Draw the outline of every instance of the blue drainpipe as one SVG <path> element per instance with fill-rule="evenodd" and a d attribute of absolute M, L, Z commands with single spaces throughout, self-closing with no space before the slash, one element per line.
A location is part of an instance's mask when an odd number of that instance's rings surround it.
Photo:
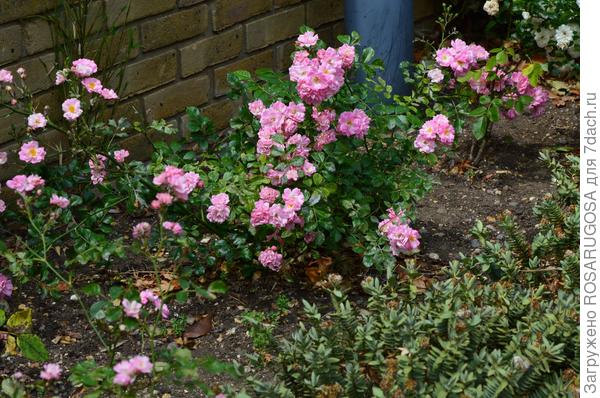
<path fill-rule="evenodd" d="M 357 31 L 361 36 L 361 44 L 366 47 L 372 47 L 375 51 L 376 55 L 384 61 L 386 68 L 382 77 L 394 88 L 394 92 L 400 94 L 407 94 L 411 91 L 404 81 L 399 66 L 402 61 L 413 61 L 413 41 L 414 37 L 413 22 L 413 0 L 345 0 L 345 23 L 347 32 Z"/>

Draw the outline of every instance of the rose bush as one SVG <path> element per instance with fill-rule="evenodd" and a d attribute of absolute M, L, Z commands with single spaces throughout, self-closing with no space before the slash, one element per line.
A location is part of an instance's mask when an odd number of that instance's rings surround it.
<path fill-rule="evenodd" d="M 400 104 L 407 103 L 433 118 L 420 129 L 415 145 L 422 152 L 429 153 L 435 149 L 436 143 L 447 144 L 452 143 L 454 135 L 460 135 L 466 126 L 474 137 L 468 159 L 476 165 L 482 158 L 494 124 L 502 118 L 513 119 L 522 113 L 537 116 L 543 113 L 549 96 L 546 90 L 539 84 L 545 70 L 542 65 L 534 62 L 528 63 L 521 62 L 519 54 L 511 46 L 486 50 L 483 46 L 473 43 L 469 44 L 457 37 L 457 32 L 446 33 L 446 29 L 456 15 L 447 6 L 443 15 L 438 21 L 443 33 L 439 45 L 428 44 L 431 54 L 415 65 L 403 65 L 405 72 L 405 80 L 412 83 L 412 94 L 407 97 L 396 97 L 395 101 Z"/>
<path fill-rule="evenodd" d="M 190 129 L 199 148 L 213 147 L 212 153 L 180 152 L 177 144 L 160 147 L 152 167 L 156 173 L 155 185 L 162 187 L 165 174 L 169 174 L 173 167 L 197 173 L 205 186 L 188 198 L 188 205 L 195 210 L 189 214 L 184 206 L 164 205 L 164 211 L 173 219 L 184 219 L 191 226 L 208 223 L 217 240 L 214 244 L 232 260 L 257 261 L 263 266 L 273 270 L 305 260 L 348 250 L 361 254 L 367 267 L 393 261 L 392 254 L 409 253 L 419 248 L 418 233 L 409 226 L 412 206 L 428 189 L 431 182 L 422 167 L 434 158 L 420 153 L 414 146 L 416 129 L 423 124 L 425 115 L 412 114 L 410 128 L 404 129 L 394 123 L 397 117 L 386 103 L 375 73 L 382 67 L 371 49 L 358 49 L 359 35 L 341 36 L 339 48 L 328 47 L 313 31 L 306 30 L 297 40 L 288 77 L 269 70 L 258 70 L 256 80 L 246 71 L 230 73 L 229 80 L 233 87 L 233 97 L 243 99 L 245 106 L 231 124 L 233 132 L 215 144 L 207 141 L 212 132 L 197 110 L 189 108 Z M 395 212 L 404 216 L 393 221 L 394 228 L 378 229 L 379 222 Z M 443 139 L 446 144 L 453 142 L 449 124 Z"/>

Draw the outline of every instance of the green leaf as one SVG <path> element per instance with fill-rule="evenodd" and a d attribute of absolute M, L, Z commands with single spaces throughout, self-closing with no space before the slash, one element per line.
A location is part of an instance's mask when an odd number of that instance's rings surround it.
<path fill-rule="evenodd" d="M 497 63 L 503 65 L 508 63 L 508 56 L 506 52 L 506 51 L 503 50 L 497 53 L 496 58 Z"/>
<path fill-rule="evenodd" d="M 95 303 L 90 307 L 90 313 L 93 319 L 102 319 L 106 317 L 105 308 L 110 304 L 106 301 L 99 301 Z"/>
<path fill-rule="evenodd" d="M 542 65 L 538 63 L 533 63 L 524 68 L 522 72 L 524 75 L 528 77 L 529 81 L 532 86 L 537 86 L 539 79 L 544 73 L 544 71 Z"/>
<path fill-rule="evenodd" d="M 303 157 L 299 156 L 298 156 L 291 160 L 291 165 L 298 167 L 302 167 L 304 164 L 305 160 Z"/>
<path fill-rule="evenodd" d="M 208 290 L 210 293 L 217 294 L 223 294 L 227 292 L 228 288 L 225 282 L 221 280 L 217 280 L 215 281 L 214 281 L 209 285 Z"/>
<path fill-rule="evenodd" d="M 119 298 L 123 292 L 123 288 L 124 287 L 115 285 L 116 286 L 111 286 L 109 290 L 109 294 L 112 300 Z"/>
<path fill-rule="evenodd" d="M 314 191 L 311 195 L 310 200 L 309 198 L 308 204 L 309 206 L 313 206 L 320 202 L 321 198 L 321 196 L 320 192 L 316 191 Z"/>
<path fill-rule="evenodd" d="M 498 122 L 500 118 L 500 111 L 498 107 L 494 105 L 491 105 L 489 109 L 489 118 L 491 122 Z"/>
<path fill-rule="evenodd" d="M 6 321 L 6 314 L 4 310 L 0 309 L 0 326 L 4 325 L 4 324 Z"/>
<path fill-rule="evenodd" d="M 17 344 L 21 351 L 24 357 L 33 361 L 43 362 L 48 360 L 48 352 L 42 341 L 38 336 L 31 334 L 22 334 L 17 337 Z"/>
<path fill-rule="evenodd" d="M 323 176 L 321 174 L 317 173 L 315 173 L 312 177 L 313 183 L 316 185 L 320 185 L 323 181 Z"/>
<path fill-rule="evenodd" d="M 98 296 L 102 294 L 102 290 L 99 284 L 95 283 L 91 283 L 82 288 L 82 292 L 89 296 Z"/>
<path fill-rule="evenodd" d="M 22 385 L 16 380 L 8 377 L 3 380 L 1 385 L 2 391 L 6 395 L 11 398 L 26 398 L 26 392 Z"/>
<path fill-rule="evenodd" d="M 373 59 L 375 55 L 375 50 L 374 52 L 373 48 L 368 47 L 366 48 L 365 48 L 362 55 L 364 64 L 365 63 L 367 63 Z"/>
<path fill-rule="evenodd" d="M 473 124 L 473 134 L 476 139 L 479 140 L 483 139 L 485 137 L 487 130 L 487 125 L 488 121 L 486 117 L 482 116 L 478 118 L 477 118 Z"/>
<path fill-rule="evenodd" d="M 485 107 L 481 106 L 469 112 L 469 116 L 475 117 L 479 117 L 485 115 L 487 111 L 487 110 Z"/>

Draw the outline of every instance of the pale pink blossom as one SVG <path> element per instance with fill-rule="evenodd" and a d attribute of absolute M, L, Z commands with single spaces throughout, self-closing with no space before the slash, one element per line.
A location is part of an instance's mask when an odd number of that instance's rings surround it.
<path fill-rule="evenodd" d="M 262 113 L 265 109 L 264 102 L 263 104 L 262 100 L 258 99 L 248 104 L 249 110 L 255 117 L 260 117 Z"/>
<path fill-rule="evenodd" d="M 13 290 L 13 285 L 11 279 L 6 276 L 2 274 L 0 274 L 0 300 L 10 297 L 11 297 Z"/>
<path fill-rule="evenodd" d="M 270 209 L 270 205 L 268 201 L 262 199 L 257 201 L 256 201 L 253 209 L 251 213 L 250 220 L 251 225 L 255 227 L 261 225 L 269 224 L 271 219 Z"/>
<path fill-rule="evenodd" d="M 170 311 L 168 306 L 165 304 L 164 303 L 161 307 L 161 315 L 163 319 L 168 319 L 170 315 Z"/>
<path fill-rule="evenodd" d="M 60 379 L 62 371 L 59 365 L 55 363 L 49 363 L 44 365 L 43 369 L 40 374 L 40 378 L 47 381 L 57 380 Z"/>
<path fill-rule="evenodd" d="M 285 188 L 282 197 L 287 208 L 291 209 L 295 211 L 299 211 L 304 203 L 305 198 L 303 192 L 298 188 L 292 188 L 294 189 Z"/>
<path fill-rule="evenodd" d="M 283 256 L 275 251 L 278 249 L 274 246 L 273 246 L 261 252 L 260 253 L 258 258 L 260 263 L 265 267 L 277 272 L 281 267 L 282 260 Z"/>
<path fill-rule="evenodd" d="M 89 160 L 88 164 L 90 168 L 90 178 L 93 185 L 101 184 L 105 179 L 107 174 L 106 169 L 106 165 L 105 163 L 107 159 L 106 156 L 100 154 L 96 154 L 94 158 Z"/>
<path fill-rule="evenodd" d="M 63 209 L 67 208 L 70 204 L 70 202 L 68 198 L 62 196 L 58 196 L 55 192 L 51 197 L 49 202 L 50 204 L 58 207 Z"/>
<path fill-rule="evenodd" d="M 299 36 L 296 42 L 296 44 L 300 47 L 311 47 L 318 43 L 319 37 L 319 36 L 312 31 L 307 31 Z"/>
<path fill-rule="evenodd" d="M 119 163 L 123 163 L 128 156 L 130 155 L 129 151 L 128 151 L 124 149 L 119 149 L 121 150 L 114 151 L 113 155 L 115 159 L 115 161 Z"/>
<path fill-rule="evenodd" d="M 90 76 L 97 72 L 97 67 L 96 63 L 92 60 L 83 58 L 73 61 L 71 69 L 76 76 L 81 78 Z"/>
<path fill-rule="evenodd" d="M 66 75 L 68 72 L 69 71 L 61 70 L 59 71 L 57 71 L 55 77 L 55 85 L 59 85 L 63 84 L 66 80 Z"/>
<path fill-rule="evenodd" d="M 6 202 L 5 204 L 4 200 L 0 199 L 0 214 L 6 211 Z"/>
<path fill-rule="evenodd" d="M 370 124 L 370 119 L 362 109 L 355 109 L 354 111 L 348 112 L 343 112 L 340 116 L 338 120 L 337 130 L 343 135 L 350 137 L 355 137 L 361 140 L 367 134 Z"/>
<path fill-rule="evenodd" d="M 1 153 L 0 151 L 0 165 L 2 165 L 6 164 L 8 160 L 8 156 L 7 152 L 2 151 Z"/>
<path fill-rule="evenodd" d="M 45 182 L 42 178 L 36 175 L 24 176 L 26 175 L 16 175 L 11 179 L 6 182 L 6 186 L 11 189 L 21 194 L 25 194 L 43 186 Z"/>
<path fill-rule="evenodd" d="M 62 105 L 62 109 L 64 113 L 63 115 L 65 119 L 69 121 L 73 121 L 77 119 L 84 112 L 81 108 L 81 104 L 79 100 L 75 98 L 70 98 L 65 100 Z"/>
<path fill-rule="evenodd" d="M 149 302 L 151 302 L 156 306 L 156 302 L 160 302 L 160 298 L 151 290 L 150 289 L 146 289 L 141 292 L 140 293 L 140 299 L 141 303 L 145 305 Z"/>
<path fill-rule="evenodd" d="M 99 92 L 102 97 L 106 100 L 115 100 L 119 98 L 116 92 L 112 89 L 106 88 L 101 88 L 103 89 Z"/>
<path fill-rule="evenodd" d="M 355 47 L 347 44 L 343 44 L 342 46 L 337 49 L 338 53 L 340 56 L 342 60 L 342 66 L 347 69 L 353 65 L 355 57 Z"/>
<path fill-rule="evenodd" d="M 123 386 L 127 386 L 131 384 L 133 381 L 132 377 L 127 374 L 123 373 L 117 373 L 113 379 L 113 383 L 117 385 Z"/>
<path fill-rule="evenodd" d="M 40 113 L 34 113 L 30 115 L 29 115 L 27 121 L 28 119 L 28 126 L 33 130 L 46 127 L 47 123 L 47 121 L 44 115 Z"/>
<path fill-rule="evenodd" d="M 444 76 L 442 72 L 439 68 L 435 68 L 430 70 L 429 70 L 427 74 L 428 78 L 434 83 L 438 83 L 442 81 L 444 78 Z"/>
<path fill-rule="evenodd" d="M 153 368 L 153 364 L 149 361 L 151 360 L 146 356 L 139 356 L 139 355 L 130 359 L 129 362 L 133 369 L 137 373 L 150 374 Z"/>
<path fill-rule="evenodd" d="M 121 303 L 126 316 L 131 317 L 137 319 L 139 319 L 139 314 L 142 307 L 142 304 L 134 300 L 123 299 Z"/>
<path fill-rule="evenodd" d="M 83 86 L 84 86 L 88 93 L 95 93 L 100 94 L 102 91 L 103 87 L 101 81 L 98 79 L 89 77 L 84 79 L 81 82 Z"/>
<path fill-rule="evenodd" d="M 170 231 L 175 235 L 180 235 L 183 233 L 183 229 L 181 225 L 179 223 L 170 221 L 164 221 L 162 225 L 164 229 Z"/>
<path fill-rule="evenodd" d="M 19 153 L 19 159 L 27 163 L 36 164 L 41 162 L 45 159 L 46 152 L 43 146 L 42 148 L 37 141 L 29 141 L 21 146 Z"/>
<path fill-rule="evenodd" d="M 210 222 L 217 223 L 222 223 L 226 221 L 230 213 L 230 209 L 228 205 L 229 201 L 229 196 L 225 193 L 220 193 L 211 197 L 211 205 L 207 210 L 207 218 Z"/>
<path fill-rule="evenodd" d="M 145 222 L 140 222 L 134 226 L 132 230 L 132 234 L 133 238 L 138 239 L 146 238 L 150 236 L 151 230 L 151 226 L 149 223 Z"/>
<path fill-rule="evenodd" d="M 269 187 L 263 187 L 260 192 L 259 195 L 260 199 L 261 199 L 271 204 L 275 202 L 275 201 L 279 196 L 279 191 Z"/>
<path fill-rule="evenodd" d="M 0 69 L 0 83 L 5 83 L 9 84 L 13 82 L 13 76 L 11 72 L 5 69 Z"/>

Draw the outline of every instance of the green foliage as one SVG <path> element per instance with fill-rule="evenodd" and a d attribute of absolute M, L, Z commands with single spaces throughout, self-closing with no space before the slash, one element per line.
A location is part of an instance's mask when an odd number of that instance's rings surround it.
<path fill-rule="evenodd" d="M 509 2 L 505 1 L 499 2 L 501 6 L 500 12 L 489 22 L 488 26 L 491 30 L 497 23 L 508 27 L 508 36 L 520 45 L 524 54 L 530 56 L 542 54 L 547 57 L 550 72 L 555 75 L 566 75 L 575 76 L 579 73 L 580 31 L 579 21 L 580 15 L 580 7 L 577 0 L 514 0 Z M 555 32 L 560 28 L 571 32 L 570 39 L 557 40 L 561 35 Z"/>
<path fill-rule="evenodd" d="M 250 377 L 247 381 L 256 397 L 509 397 L 577 397 L 577 376 L 579 367 L 578 256 L 578 240 L 564 238 L 560 246 L 550 238 L 545 249 L 534 249 L 510 221 L 505 225 L 508 239 L 501 243 L 490 242 L 486 231 L 475 228 L 485 247 L 480 255 L 451 262 L 441 276 L 429 281 L 427 288 L 423 289 L 423 277 L 409 262 L 400 280 L 392 275 L 386 283 L 368 276 L 361 284 L 368 298 L 365 304 L 353 304 L 338 284 L 329 288 L 333 310 L 323 315 L 315 306 L 305 302 L 305 317 L 291 337 L 278 343 L 275 360 L 276 379 L 270 383 Z M 572 165 L 563 166 L 553 160 L 557 181 L 571 180 L 576 190 L 576 158 L 571 158 Z M 575 192 L 564 192 L 547 199 L 562 203 L 563 222 L 578 212 L 575 208 L 565 206 L 564 200 Z M 542 260 L 561 269 L 542 270 L 531 267 Z M 549 220 L 552 214 L 537 205 L 542 220 Z M 534 259 L 536 253 L 553 254 Z M 531 271 L 540 271 L 534 279 Z"/>
<path fill-rule="evenodd" d="M 275 307 L 273 311 L 264 312 L 262 311 L 245 311 L 242 315 L 242 321 L 244 325 L 248 327 L 247 333 L 252 340 L 254 349 L 260 352 L 272 347 L 275 342 L 274 332 L 281 318 L 287 314 L 291 305 L 290 300 L 286 295 L 279 295 L 275 301 Z"/>
<path fill-rule="evenodd" d="M 10 355 L 21 355 L 32 361 L 41 362 L 48 360 L 48 352 L 42 340 L 36 335 L 31 333 L 32 325 L 32 309 L 24 307 L 10 315 L 8 319 L 5 311 L 0 309 L 0 334 L 6 335 L 5 346 L 5 354 Z"/>
<path fill-rule="evenodd" d="M 499 243 L 490 239 L 490 232 L 479 220 L 472 231 L 473 236 L 481 242 L 481 253 L 473 259 L 465 259 L 465 264 L 475 273 L 484 272 L 495 280 L 507 278 L 515 282 L 524 279 L 541 282 L 559 275 L 565 285 L 571 287 L 578 285 L 579 277 L 577 268 L 572 265 L 579 262 L 579 158 L 572 156 L 567 157 L 566 165 L 551 157 L 548 152 L 543 152 L 541 158 L 551 170 L 557 191 L 536 205 L 533 210 L 539 221 L 539 230 L 530 242 L 519 228 L 512 216 L 507 215 L 500 225 L 506 237 L 506 241 Z"/>

